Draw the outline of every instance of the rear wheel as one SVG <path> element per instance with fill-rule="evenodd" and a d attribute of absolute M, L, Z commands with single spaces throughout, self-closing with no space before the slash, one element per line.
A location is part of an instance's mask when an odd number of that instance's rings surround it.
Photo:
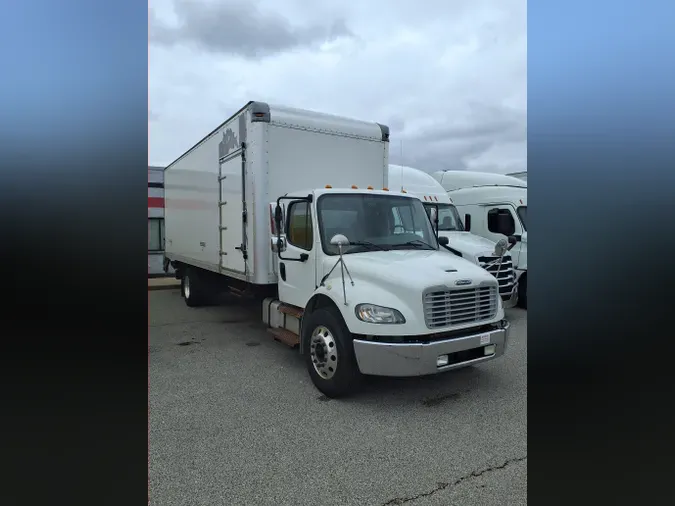
<path fill-rule="evenodd" d="M 316 388 L 328 397 L 334 398 L 344 396 L 356 390 L 360 384 L 361 375 L 356 362 L 351 335 L 337 310 L 330 308 L 321 308 L 308 315 L 303 330 L 306 351 L 305 356 L 307 368 L 311 379 Z"/>
<path fill-rule="evenodd" d="M 192 307 L 198 307 L 206 305 L 208 299 L 205 288 L 196 269 L 192 268 L 187 268 L 183 274 L 181 282 L 181 292 L 187 306 Z"/>
<path fill-rule="evenodd" d="M 524 309 L 527 309 L 527 276 L 524 274 L 519 282 L 519 284 L 518 291 L 519 289 L 518 298 L 518 306 Z"/>

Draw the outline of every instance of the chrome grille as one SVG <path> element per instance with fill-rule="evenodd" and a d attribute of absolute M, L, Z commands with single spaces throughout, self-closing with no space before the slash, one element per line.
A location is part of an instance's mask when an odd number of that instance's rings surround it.
<path fill-rule="evenodd" d="M 479 265 L 496 277 L 499 284 L 499 292 L 502 297 L 508 297 L 511 293 L 516 280 L 511 257 L 510 255 L 505 255 L 501 264 L 501 266 L 497 263 L 490 265 L 488 265 L 495 261 L 499 258 L 495 256 L 482 256 L 478 258 Z"/>
<path fill-rule="evenodd" d="M 432 291 L 425 294 L 423 300 L 425 322 L 428 328 L 434 328 L 478 322 L 492 319 L 496 315 L 498 307 L 498 287 L 493 285 L 474 288 Z"/>

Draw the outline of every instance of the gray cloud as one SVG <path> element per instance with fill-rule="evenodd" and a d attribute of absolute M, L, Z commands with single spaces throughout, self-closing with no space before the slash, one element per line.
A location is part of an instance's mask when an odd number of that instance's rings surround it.
<path fill-rule="evenodd" d="M 231 1 L 211 4 L 187 0 L 176 0 L 174 4 L 174 10 L 179 19 L 178 26 L 170 26 L 160 21 L 153 10 L 149 9 L 150 27 L 150 41 L 162 45 L 169 46 L 180 43 L 193 44 L 212 52 L 242 56 L 248 58 L 258 58 L 273 55 L 296 48 L 310 46 L 344 36 L 349 37 L 353 36 L 343 19 L 339 19 L 327 24 L 313 24 L 306 26 L 294 26 L 286 19 L 278 14 L 262 12 L 253 2 Z"/>
<path fill-rule="evenodd" d="M 466 104 L 465 110 L 455 116 L 447 115 L 437 120 L 431 126 L 416 128 L 412 133 L 406 133 L 403 128 L 405 123 L 398 124 L 399 119 L 394 117 L 389 125 L 392 129 L 390 156 L 391 162 L 411 165 L 429 172 L 442 169 L 463 170 L 469 168 L 470 162 L 491 148 L 506 143 L 524 143 L 526 139 L 526 113 L 513 108 L 473 102 Z M 484 170 L 493 171 L 501 165 L 496 163 L 484 164 Z M 519 168 L 513 170 L 523 170 L 522 162 L 517 162 Z"/>
<path fill-rule="evenodd" d="M 203 0 L 211 3 L 189 3 L 185 0 L 153 0 L 153 6 L 164 23 L 151 13 L 151 41 L 149 65 L 149 90 L 153 112 L 161 113 L 150 129 L 150 159 L 162 165 L 170 162 L 247 101 L 252 99 L 384 123 L 391 128 L 390 161 L 430 171 L 442 169 L 464 169 L 506 172 L 527 170 L 526 136 L 527 118 L 526 0 L 459 0 L 452 2 L 425 0 L 423 10 L 416 4 L 386 0 L 347 3 L 343 0 L 251 0 L 253 5 L 244 7 L 240 0 Z"/>

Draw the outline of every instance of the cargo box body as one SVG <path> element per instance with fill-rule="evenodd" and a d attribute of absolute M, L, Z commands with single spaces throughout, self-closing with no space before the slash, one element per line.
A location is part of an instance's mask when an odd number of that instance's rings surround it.
<path fill-rule="evenodd" d="M 335 188 L 352 186 L 381 188 L 387 186 L 389 133 L 388 128 L 380 124 L 258 102 L 250 102 L 238 112 L 165 169 L 165 208 L 166 258 L 172 261 L 194 266 L 258 285 L 274 284 L 277 280 L 270 243 L 271 235 L 270 203 L 289 192 L 305 189 L 310 190 L 331 185 Z"/>

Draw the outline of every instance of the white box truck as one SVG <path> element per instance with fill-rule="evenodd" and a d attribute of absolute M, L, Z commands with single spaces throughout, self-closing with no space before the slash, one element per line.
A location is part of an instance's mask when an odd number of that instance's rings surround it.
<path fill-rule="evenodd" d="M 479 172 L 449 170 L 436 172 L 432 175 L 444 188 L 455 205 L 463 216 L 466 230 L 491 240 L 496 241 L 507 236 L 514 236 L 517 241 L 511 252 L 518 283 L 518 305 L 527 309 L 527 181 L 507 175 Z"/>
<path fill-rule="evenodd" d="M 498 279 L 500 293 L 505 308 L 511 308 L 517 304 L 518 290 L 510 252 L 504 252 L 501 256 L 497 254 L 497 242 L 466 231 L 457 209 L 441 184 L 428 173 L 412 167 L 390 164 L 389 168 L 388 183 L 390 190 L 402 191 L 416 196 L 420 199 L 437 229 L 438 236 L 448 238 L 449 244 L 443 248 L 487 270 Z"/>
<path fill-rule="evenodd" d="M 262 298 L 261 317 L 276 340 L 298 349 L 304 356 L 310 378 L 318 389 L 331 398 L 351 393 L 363 375 L 414 376 L 433 374 L 494 359 L 505 352 L 509 332 L 496 279 L 482 268 L 440 249 L 435 233 L 419 198 L 387 189 L 389 130 L 384 125 L 251 101 L 165 169 L 166 266 L 173 266 L 181 283 L 183 297 L 190 307 L 208 303 L 215 294 L 225 289 Z"/>

